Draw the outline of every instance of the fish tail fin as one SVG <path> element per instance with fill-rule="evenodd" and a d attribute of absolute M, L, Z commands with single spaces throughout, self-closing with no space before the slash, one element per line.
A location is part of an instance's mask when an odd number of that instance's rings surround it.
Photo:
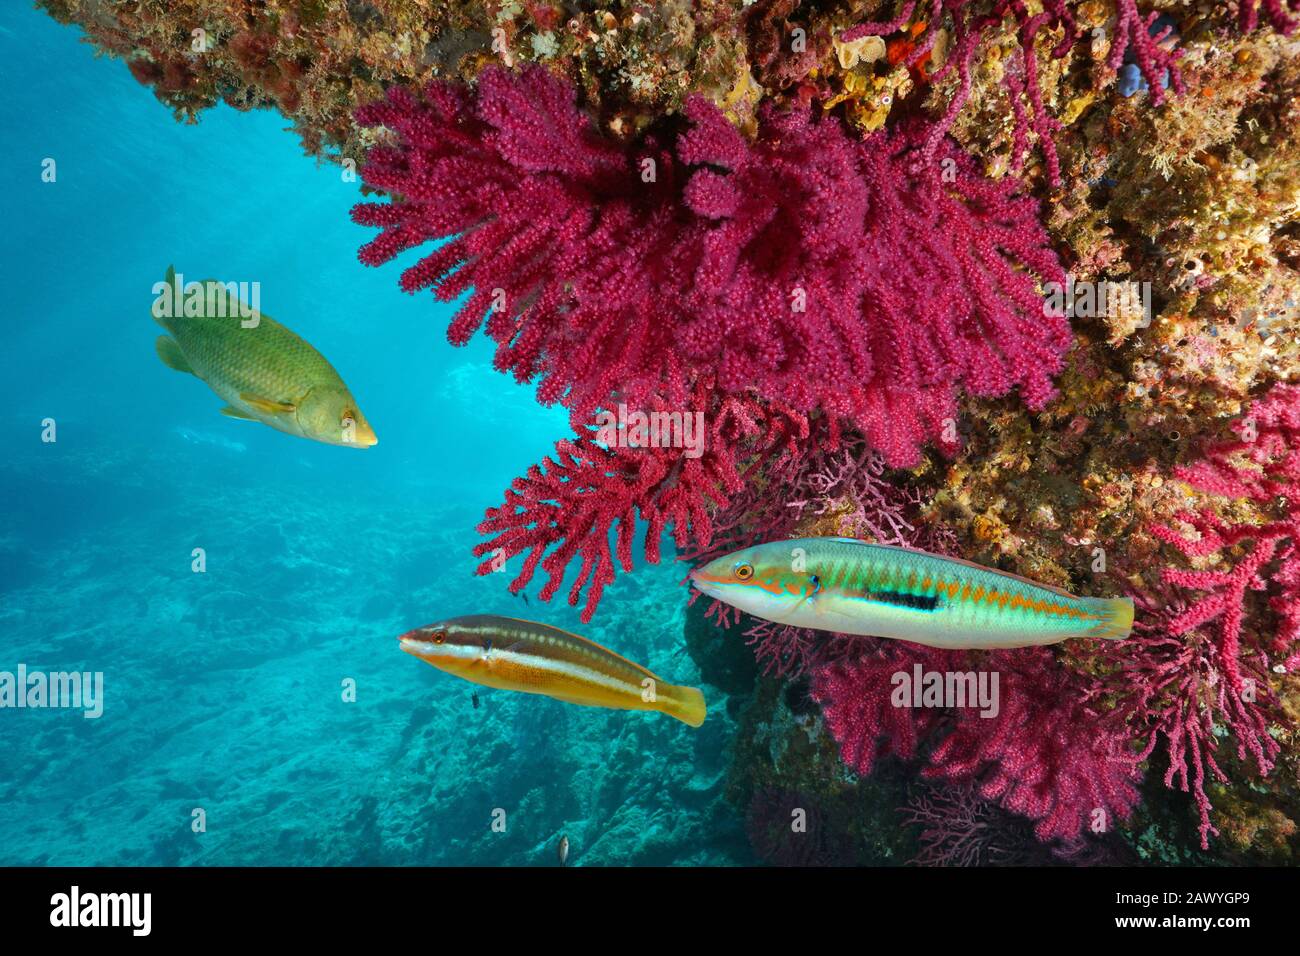
<path fill-rule="evenodd" d="M 1087 601 L 1100 618 L 1099 622 L 1088 632 L 1086 636 L 1112 640 L 1121 640 L 1127 638 L 1130 634 L 1134 618 L 1134 604 L 1131 598 L 1094 598 Z"/>
<path fill-rule="evenodd" d="M 674 686 L 663 701 L 663 712 L 693 727 L 700 727 L 705 720 L 707 709 L 704 697 L 701 691 L 695 687 Z"/>

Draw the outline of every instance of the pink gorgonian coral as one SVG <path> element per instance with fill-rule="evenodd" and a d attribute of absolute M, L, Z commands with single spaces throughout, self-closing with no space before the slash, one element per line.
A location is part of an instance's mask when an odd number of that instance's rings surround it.
<path fill-rule="evenodd" d="M 1245 499 L 1273 518 L 1258 524 L 1225 520 L 1209 507 L 1176 515 L 1196 534 L 1192 539 L 1167 526 L 1153 527 L 1151 532 L 1192 559 L 1240 554 L 1227 570 L 1166 569 L 1166 582 L 1201 594 L 1194 604 L 1170 623 L 1171 634 L 1183 634 L 1211 622 L 1218 622 L 1218 664 L 1233 691 L 1242 689 L 1239 660 L 1245 654 L 1263 655 L 1261 663 L 1277 662 L 1285 672 L 1300 666 L 1300 501 L 1300 386 L 1280 385 L 1252 405 L 1247 415 L 1232 427 L 1238 438 L 1212 445 L 1198 463 L 1175 470 L 1175 475 L 1202 493 L 1224 499 Z M 1257 649 L 1241 647 L 1252 592 L 1266 592 L 1275 620 L 1272 626 L 1256 628 L 1264 634 Z"/>
<path fill-rule="evenodd" d="M 549 577 L 539 596 L 547 601 L 559 590 L 571 561 L 581 561 L 567 600 L 576 606 L 584 589 L 588 592 L 581 619 L 589 621 L 617 567 L 632 571 L 632 541 L 638 517 L 646 522 L 644 552 L 647 562 L 658 563 L 661 534 L 671 527 L 677 547 L 687 548 L 691 540 L 708 540 L 712 535 L 712 511 L 745 486 L 745 472 L 757 461 L 775 458 L 809 436 L 806 418 L 772 403 L 714 395 L 703 381 L 696 386 L 694 401 L 707 409 L 702 455 L 693 458 L 680 447 L 608 447 L 596 440 L 594 429 L 584 429 L 578 437 L 557 443 L 556 454 L 514 481 L 501 506 L 490 508 L 477 530 L 492 537 L 476 546 L 474 554 L 484 558 L 479 574 L 499 569 L 512 555 L 527 555 L 509 590 L 518 593 L 541 567 Z"/>
<path fill-rule="evenodd" d="M 474 88 L 437 82 L 420 94 L 399 88 L 357 112 L 361 125 L 385 129 L 362 170 L 365 182 L 394 199 L 355 206 L 354 220 L 383 230 L 359 255 L 376 266 L 413 247 L 445 240 L 401 276 L 406 291 L 430 288 L 443 302 L 465 297 L 449 328 L 451 342 L 462 345 L 483 324 L 497 344 L 496 367 L 539 385 L 540 400 L 565 404 L 577 429 L 614 404 L 715 412 L 727 399 L 784 409 L 862 434 L 890 466 L 915 465 L 925 442 L 954 447 L 957 392 L 994 396 L 1017 388 L 1034 409 L 1048 401 L 1072 335 L 1063 317 L 1045 314 L 1039 285 L 1064 278 L 1031 199 L 1013 177 L 994 183 L 948 138 L 935 143 L 925 124 L 906 124 L 857 143 L 836 120 L 763 109 L 757 139 L 747 140 L 709 102 L 695 96 L 685 105 L 690 127 L 674 136 L 667 124 L 625 145 L 602 136 L 577 105 L 574 86 L 535 65 L 518 73 L 489 67 Z M 537 469 L 484 524 L 506 558 L 529 550 L 524 582 L 542 559 L 538 543 L 556 544 L 558 556 L 546 559 L 553 594 L 567 559 L 583 556 L 581 580 L 602 587 L 612 573 L 601 535 L 611 516 L 640 513 L 658 532 L 667 520 L 682 541 L 688 516 L 697 547 L 708 544 L 706 515 L 738 490 L 721 461 L 741 452 L 713 447 L 700 463 L 668 465 L 669 449 L 621 449 L 607 462 L 599 446 L 582 438 L 561 450 L 576 459 Z M 644 490 L 663 472 L 679 502 L 668 516 Z M 559 513 L 593 513 L 597 496 L 610 500 L 600 519 L 556 522 Z M 930 143 L 931 164 L 916 162 L 922 143 Z"/>
<path fill-rule="evenodd" d="M 1016 866 L 1041 865 L 1048 861 L 1048 854 L 1031 833 L 1027 824 L 981 796 L 974 784 L 968 782 L 949 786 L 922 786 L 909 796 L 907 804 L 899 810 L 904 824 L 918 826 L 919 853 L 908 863 L 918 866 L 937 867 Z"/>
<path fill-rule="evenodd" d="M 1267 517 L 1262 523 L 1228 520 L 1210 505 L 1175 516 L 1194 536 L 1168 526 L 1155 526 L 1150 531 L 1197 564 L 1218 557 L 1226 568 L 1168 568 L 1164 580 L 1188 597 L 1172 599 L 1151 615 L 1152 625 L 1136 630 L 1132 650 L 1120 663 L 1122 701 L 1136 726 L 1150 728 L 1148 752 L 1166 740 L 1170 763 L 1165 783 L 1192 792 L 1199 812 L 1202 845 L 1215 830 L 1205 785 L 1210 779 L 1227 780 L 1215 756 L 1218 746 L 1216 726 L 1226 727 L 1235 743 L 1238 760 L 1267 776 L 1281 751 L 1269 727 L 1290 725 L 1269 683 L 1270 671 L 1294 672 L 1300 659 L 1300 387 L 1278 384 L 1232 427 L 1238 438 L 1211 445 L 1199 462 L 1176 470 L 1175 475 L 1214 500 L 1248 502 Z"/>
<path fill-rule="evenodd" d="M 394 202 L 359 204 L 353 218 L 384 231 L 360 252 L 363 263 L 378 264 L 415 245 L 447 239 L 401 277 L 404 290 L 431 288 L 444 302 L 468 295 L 451 324 L 450 339 L 461 344 L 484 322 L 498 345 L 496 365 L 523 380 L 538 380 L 543 402 L 562 402 L 581 419 L 613 402 L 683 401 L 701 374 L 725 392 L 779 400 L 801 411 L 824 410 L 864 433 L 893 466 L 910 464 L 956 413 L 956 390 L 1000 396 L 1018 385 L 1031 408 L 1046 402 L 1071 337 L 1064 319 L 1044 314 L 1039 283 L 1064 279 L 1031 200 L 1013 179 L 989 181 L 950 139 L 932 144 L 933 162 L 918 167 L 912 155 L 931 138 L 927 127 L 909 124 L 858 143 L 835 121 L 765 110 L 757 139 L 750 143 L 709 102 L 694 96 L 685 108 L 692 127 L 675 138 L 655 133 L 624 147 L 600 136 L 576 104 L 574 87 L 537 66 L 516 74 L 494 67 L 483 72 L 476 89 L 435 83 L 421 96 L 399 88 L 357 113 L 360 124 L 390 129 L 398 141 L 372 150 L 362 174 L 366 184 L 394 195 Z"/>
<path fill-rule="evenodd" d="M 992 654 L 981 666 L 999 671 L 1001 709 L 991 720 L 970 709 L 960 712 L 952 729 L 932 751 L 924 776 L 954 782 L 974 779 L 982 796 L 997 801 L 1004 809 L 1035 822 L 1034 832 L 1041 841 L 1070 841 L 1087 832 L 1109 832 L 1119 820 L 1127 820 L 1138 800 L 1139 761 L 1126 728 L 1116 720 L 1106 721 L 1083 692 L 1086 682 L 1058 661 L 1049 648 L 1029 648 Z"/>
<path fill-rule="evenodd" d="M 840 747 L 841 757 L 845 764 L 862 776 L 870 774 L 880 758 L 891 756 L 906 760 L 916 757 L 920 743 L 941 723 L 943 712 L 937 709 L 893 706 L 894 675 L 901 673 L 911 675 L 914 665 L 920 664 L 924 670 L 957 670 L 966 656 L 959 652 L 938 650 L 908 643 L 856 637 L 860 650 L 852 659 L 831 662 L 813 672 L 810 690 L 811 698 L 821 705 L 827 728 Z"/>
<path fill-rule="evenodd" d="M 982 658 L 898 642 L 871 642 L 856 660 L 830 664 L 814 672 L 811 694 L 822 706 L 828 729 L 839 744 L 844 762 L 860 774 L 868 774 L 882 756 L 910 759 L 919 754 L 921 740 L 934 742 L 922 776 L 951 783 L 973 782 L 982 797 L 1033 822 L 1035 835 L 1044 842 L 1070 843 L 1086 833 L 1107 830 L 1130 815 L 1138 799 L 1139 758 L 1123 725 L 1102 719 L 1085 692 L 1088 683 L 1058 662 L 1050 650 L 1039 648 L 995 652 Z M 924 671 L 997 670 L 1000 684 L 998 714 L 989 717 L 970 707 L 950 713 L 938 709 L 893 706 L 894 674 L 909 673 L 919 663 Z"/>
<path fill-rule="evenodd" d="M 1237 759 L 1245 767 L 1253 763 L 1262 776 L 1270 772 L 1281 749 L 1268 728 L 1284 719 L 1258 660 L 1245 663 L 1245 675 L 1259 690 L 1246 694 L 1233 692 L 1221 672 L 1219 649 L 1211 634 L 1201 628 L 1175 634 L 1170 624 L 1188 610 L 1182 600 L 1173 595 L 1135 596 L 1138 608 L 1133 634 L 1123 642 L 1098 644 L 1094 649 L 1104 672 L 1088 691 L 1091 699 L 1108 707 L 1138 741 L 1147 738 L 1138 757 L 1145 759 L 1160 751 L 1165 760 L 1164 785 L 1190 794 L 1196 806 L 1202 849 L 1208 849 L 1209 836 L 1219 834 L 1212 822 L 1212 806 L 1206 787 L 1213 782 L 1227 783 L 1229 779 L 1222 765 L 1221 743 L 1233 742 Z"/>

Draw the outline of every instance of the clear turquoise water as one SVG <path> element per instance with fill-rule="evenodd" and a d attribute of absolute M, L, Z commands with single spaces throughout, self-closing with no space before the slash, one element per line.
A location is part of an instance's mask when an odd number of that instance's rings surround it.
<path fill-rule="evenodd" d="M 704 684 L 712 715 L 700 731 L 656 715 L 593 710 L 532 697 L 474 688 L 398 652 L 395 634 L 446 615 L 477 612 L 530 616 L 582 632 L 678 682 L 697 683 L 699 674 L 682 644 L 681 566 L 644 567 L 610 587 L 595 622 L 583 627 L 567 605 L 524 604 L 504 590 L 512 575 L 473 576 L 474 524 L 508 484 L 568 432 L 562 411 L 537 407 L 530 391 L 491 371 L 487 340 L 456 350 L 445 342 L 447 308 L 397 291 L 398 266 L 364 270 L 354 252 L 372 234 L 347 219 L 359 187 L 305 156 L 280 115 L 212 109 L 194 126 L 181 125 L 116 61 L 96 58 L 77 32 L 12 4 L 0 16 L 6 229 L 0 232 L 9 306 L 0 367 L 0 495 L 0 669 L 103 672 L 104 715 L 95 720 L 61 709 L 0 709 L 0 864 L 553 864 L 555 841 L 567 834 L 576 864 L 747 863 L 740 823 L 721 798 L 731 726 L 722 696 Z M 340 369 L 380 436 L 380 445 L 363 453 L 311 443 L 218 415 L 221 402 L 202 383 L 164 368 L 153 353 L 152 288 L 170 262 L 187 275 L 261 282 L 263 309 L 313 343 Z M 191 571 L 193 548 L 206 549 L 207 572 Z M 57 162 L 57 182 L 41 182 L 43 159 Z M 41 441 L 45 418 L 57 422 L 57 442 Z M 207 832 L 193 832 L 195 809 L 204 813 Z M 346 680 L 356 684 L 356 702 L 343 701 Z"/>

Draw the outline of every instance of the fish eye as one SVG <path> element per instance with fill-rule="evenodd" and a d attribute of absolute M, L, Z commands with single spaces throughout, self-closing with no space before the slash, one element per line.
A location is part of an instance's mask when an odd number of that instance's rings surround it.
<path fill-rule="evenodd" d="M 430 638 L 434 643 L 439 645 L 443 644 L 447 636 L 445 628 L 435 628 L 430 635 Z"/>
<path fill-rule="evenodd" d="M 743 581 L 749 580 L 753 576 L 754 570 L 751 564 L 742 563 L 737 565 L 734 570 L 734 574 L 737 579 Z"/>

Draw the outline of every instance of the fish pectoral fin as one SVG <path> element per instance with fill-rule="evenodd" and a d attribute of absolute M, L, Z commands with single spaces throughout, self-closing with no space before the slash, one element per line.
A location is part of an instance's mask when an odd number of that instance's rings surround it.
<path fill-rule="evenodd" d="M 160 335 L 156 340 L 156 351 L 160 359 L 167 367 L 180 372 L 191 374 L 196 374 L 174 339 L 167 335 Z"/>
<path fill-rule="evenodd" d="M 259 421 L 256 418 L 244 411 L 231 406 L 227 406 L 220 409 L 220 413 L 228 417 L 244 420 L 253 421 Z"/>
<path fill-rule="evenodd" d="M 289 414 L 294 412 L 297 407 L 295 403 L 274 401 L 251 393 L 240 393 L 241 400 L 256 408 L 269 414 Z"/>

